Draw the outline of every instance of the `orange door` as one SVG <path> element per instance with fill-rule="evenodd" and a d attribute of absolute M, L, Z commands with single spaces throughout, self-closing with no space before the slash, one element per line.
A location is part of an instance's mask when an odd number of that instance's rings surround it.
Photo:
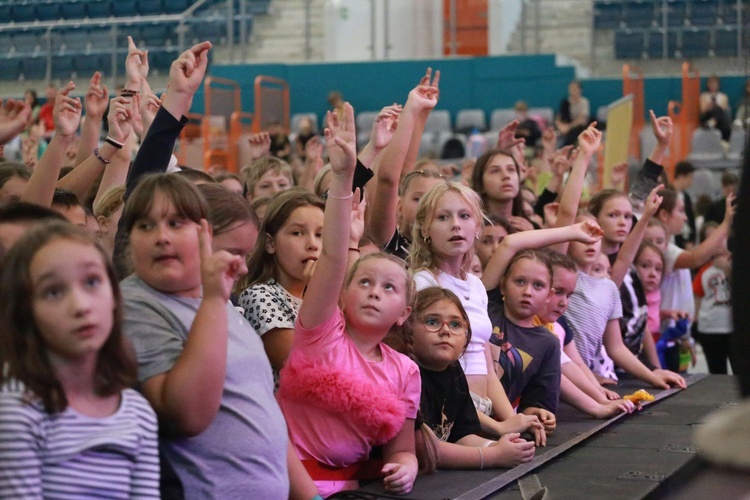
<path fill-rule="evenodd" d="M 488 0 L 443 0 L 444 16 L 444 55 L 467 55 L 484 56 L 488 54 Z M 454 41 L 452 30 L 452 19 L 451 12 L 455 7 L 455 53 L 452 48 Z"/>

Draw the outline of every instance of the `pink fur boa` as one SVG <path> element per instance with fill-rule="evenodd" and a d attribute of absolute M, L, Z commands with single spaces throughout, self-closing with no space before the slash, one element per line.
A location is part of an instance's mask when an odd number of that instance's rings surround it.
<path fill-rule="evenodd" d="M 362 425 L 369 424 L 364 430 L 374 446 L 384 444 L 394 437 L 401 429 L 405 420 L 406 410 L 405 405 L 398 397 L 372 381 L 351 373 L 344 372 L 337 368 L 308 358 L 301 353 L 293 351 L 282 370 L 278 396 L 292 400 L 303 400 L 309 402 L 315 406 L 348 416 L 352 420 Z"/>

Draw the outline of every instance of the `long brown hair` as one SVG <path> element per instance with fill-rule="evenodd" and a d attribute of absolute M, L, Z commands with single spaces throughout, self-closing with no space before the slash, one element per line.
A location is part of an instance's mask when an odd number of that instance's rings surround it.
<path fill-rule="evenodd" d="M 29 230 L 13 247 L 8 254 L 0 280 L 0 360 L 4 368 L 0 378 L 4 382 L 13 379 L 21 382 L 30 395 L 41 400 L 47 412 L 52 413 L 62 412 L 67 408 L 68 402 L 61 384 L 55 375 L 47 354 L 47 349 L 36 324 L 33 309 L 34 292 L 30 274 L 32 260 L 42 248 L 56 240 L 67 240 L 90 245 L 97 250 L 104 264 L 116 304 L 112 331 L 100 350 L 95 369 L 94 389 L 99 396 L 111 396 L 135 384 L 137 367 L 133 350 L 122 332 L 122 305 L 120 289 L 113 267 L 102 247 L 84 230 L 67 222 L 51 221 L 40 223 Z"/>
<path fill-rule="evenodd" d="M 267 282 L 278 277 L 278 269 L 275 255 L 267 253 L 266 246 L 268 239 L 274 237 L 296 209 L 309 206 L 316 207 L 323 212 L 325 208 L 323 200 L 318 196 L 303 188 L 293 187 L 276 195 L 269 203 L 259 230 L 259 235 L 253 253 L 249 256 L 247 261 L 248 275 L 238 283 L 236 290 L 241 291 L 255 284 Z"/>
<path fill-rule="evenodd" d="M 487 202 L 486 193 L 484 187 L 483 176 L 489 164 L 494 157 L 498 155 L 506 156 L 512 159 L 515 165 L 517 174 L 519 181 L 519 189 L 512 203 L 512 215 L 516 216 L 525 217 L 523 207 L 522 183 L 521 176 L 520 167 L 517 161 L 509 151 L 498 149 L 491 149 L 478 158 L 472 171 L 471 182 L 471 188 L 480 195 L 482 201 L 486 206 Z"/>

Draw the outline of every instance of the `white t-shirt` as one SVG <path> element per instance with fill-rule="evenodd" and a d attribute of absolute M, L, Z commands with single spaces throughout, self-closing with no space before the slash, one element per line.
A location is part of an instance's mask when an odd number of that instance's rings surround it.
<path fill-rule="evenodd" d="M 667 310 L 686 311 L 693 319 L 695 314 L 694 299 L 690 269 L 673 269 L 678 256 L 685 251 L 672 242 L 670 242 L 664 256 L 665 260 L 664 273 L 660 289 L 661 295 L 661 310 Z M 662 332 L 669 327 L 672 320 L 664 320 L 661 325 Z"/>

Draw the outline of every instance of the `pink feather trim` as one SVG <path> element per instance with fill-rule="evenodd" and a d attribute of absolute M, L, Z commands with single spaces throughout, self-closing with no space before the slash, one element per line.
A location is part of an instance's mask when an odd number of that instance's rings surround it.
<path fill-rule="evenodd" d="M 343 372 L 335 367 L 311 360 L 299 352 L 293 351 L 282 369 L 278 396 L 292 400 L 303 400 L 317 407 L 341 414 L 362 425 L 370 424 L 363 429 L 374 445 L 384 444 L 394 437 L 401 429 L 405 421 L 406 410 L 405 405 L 398 397 L 372 381 L 351 373 Z"/>

